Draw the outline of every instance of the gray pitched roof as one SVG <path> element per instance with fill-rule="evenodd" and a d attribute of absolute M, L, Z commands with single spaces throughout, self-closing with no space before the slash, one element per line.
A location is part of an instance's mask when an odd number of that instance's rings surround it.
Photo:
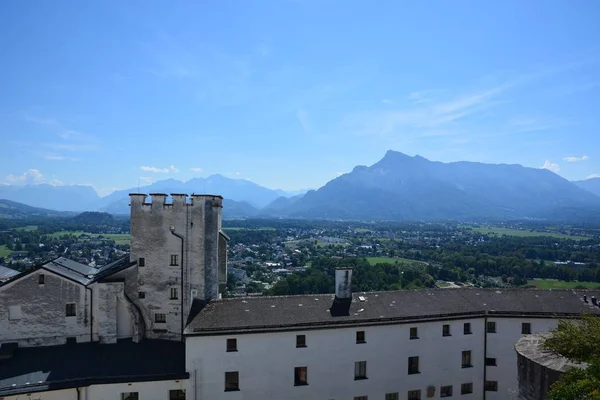
<path fill-rule="evenodd" d="M 347 316 L 332 316 L 330 309 L 335 295 L 308 295 L 292 296 L 252 297 L 225 299 L 211 302 L 187 325 L 186 334 L 206 335 L 230 332 L 244 332 L 293 329 L 306 329 L 330 326 L 387 323 L 431 319 L 440 319 L 467 316 L 490 315 L 574 316 L 586 311 L 600 315 L 600 308 L 593 306 L 589 300 L 593 296 L 600 297 L 600 291 L 572 290 L 490 289 L 466 288 L 462 289 L 431 289 L 360 293 L 354 293 Z M 584 303 L 583 298 L 584 293 L 588 298 L 588 303 Z"/>
<path fill-rule="evenodd" d="M 92 384 L 174 379 L 183 379 L 189 377 L 185 370 L 185 348 L 183 342 L 153 340 L 147 340 L 139 343 L 121 342 L 113 344 L 84 343 L 71 345 L 21 348 L 16 349 L 9 359 L 0 359 L 0 397 L 39 391 L 78 387 Z"/>
<path fill-rule="evenodd" d="M 0 265 L 0 281 L 7 279 L 19 274 L 19 271 L 14 270 L 10 268 L 3 266 Z"/>

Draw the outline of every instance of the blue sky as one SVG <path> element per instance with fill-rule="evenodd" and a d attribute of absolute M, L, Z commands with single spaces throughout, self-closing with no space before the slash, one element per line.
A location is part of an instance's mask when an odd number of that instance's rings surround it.
<path fill-rule="evenodd" d="M 544 166 L 573 181 L 600 173 L 600 2 L 596 1 L 318 1 L 203 1 L 183 2 L 131 1 L 56 1 L 0 1 L 0 85 L 1 183 L 92 184 L 101 194 L 167 178 L 186 180 L 215 173 L 248 179 L 271 188 L 293 189 L 318 187 L 357 165 L 371 165 L 389 149 L 445 162 L 463 160 L 497 163 L 515 163 L 538 168 Z"/>

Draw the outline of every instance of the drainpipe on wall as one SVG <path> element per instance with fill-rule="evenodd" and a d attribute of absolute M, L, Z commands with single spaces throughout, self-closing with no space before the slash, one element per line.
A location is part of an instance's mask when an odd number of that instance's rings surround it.
<path fill-rule="evenodd" d="M 86 290 L 89 290 L 90 292 L 90 343 L 94 342 L 93 341 L 93 293 L 92 289 L 87 286 L 85 286 Z"/>
<path fill-rule="evenodd" d="M 185 340 L 184 339 L 183 330 L 184 332 L 184 312 L 183 295 L 184 288 L 183 284 L 184 266 L 184 238 L 182 235 L 175 233 L 175 229 L 172 225 L 170 228 L 170 233 L 179 238 L 181 242 L 181 253 L 180 257 L 181 261 L 180 277 L 181 293 L 180 292 L 181 306 L 180 312 L 181 320 L 181 341 Z"/>

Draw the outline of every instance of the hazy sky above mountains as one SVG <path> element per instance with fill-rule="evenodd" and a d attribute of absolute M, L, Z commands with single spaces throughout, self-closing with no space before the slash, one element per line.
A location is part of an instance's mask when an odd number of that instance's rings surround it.
<path fill-rule="evenodd" d="M 357 165 L 371 165 L 390 149 L 441 161 L 465 160 L 548 168 L 573 181 L 600 173 L 600 1 L 585 1 L 312 1 L 308 0 L 159 2 L 155 1 L 0 1 L 0 87 L 1 183 L 92 184 L 101 194 L 166 178 L 185 180 L 214 173 L 248 179 L 271 188 L 294 189 L 319 186 Z"/>

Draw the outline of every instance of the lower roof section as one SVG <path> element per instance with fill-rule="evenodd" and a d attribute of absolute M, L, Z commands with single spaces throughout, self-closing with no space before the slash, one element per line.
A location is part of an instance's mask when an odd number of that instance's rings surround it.
<path fill-rule="evenodd" d="M 246 333 L 270 331 L 312 329 L 371 324 L 391 323 L 458 318 L 471 318 L 484 315 L 546 317 L 577 316 L 584 312 L 600 315 L 600 307 L 592 304 L 591 296 L 600 297 L 600 291 L 575 290 L 493 289 L 466 288 L 462 289 L 426 289 L 354 293 L 351 301 L 344 304 L 335 300 L 335 295 L 329 294 L 233 298 L 209 302 L 188 324 L 185 334 L 202 336 L 224 334 L 233 332 Z"/>
<path fill-rule="evenodd" d="M 25 393 L 72 388 L 97 384 L 105 384 L 129 382 L 156 381 L 176 379 L 186 379 L 190 376 L 185 371 L 185 348 L 183 342 L 156 340 L 148 340 L 138 343 L 127 341 L 111 344 L 85 343 L 43 347 L 17 348 L 9 359 L 0 358 L 0 397 Z"/>

